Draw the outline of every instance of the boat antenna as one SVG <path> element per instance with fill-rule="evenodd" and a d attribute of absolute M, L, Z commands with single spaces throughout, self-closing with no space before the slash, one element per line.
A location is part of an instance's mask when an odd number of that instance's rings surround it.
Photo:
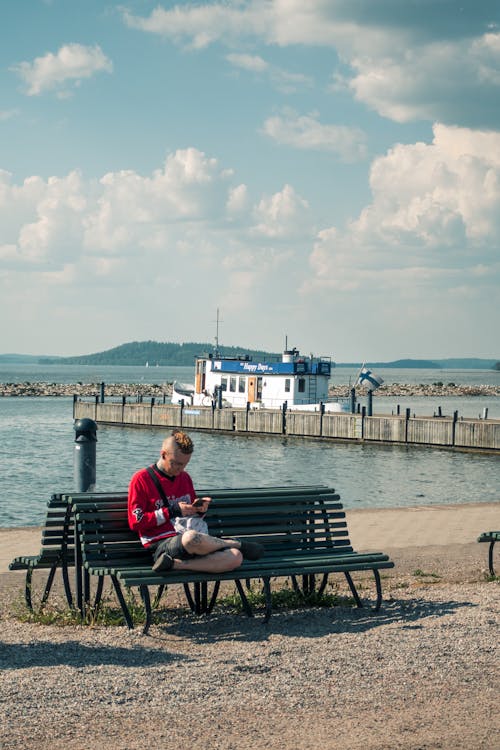
<path fill-rule="evenodd" d="M 216 330 L 215 343 L 215 347 L 214 354 L 219 357 L 219 323 L 222 322 L 219 317 L 219 308 L 217 308 L 216 319 Z"/>

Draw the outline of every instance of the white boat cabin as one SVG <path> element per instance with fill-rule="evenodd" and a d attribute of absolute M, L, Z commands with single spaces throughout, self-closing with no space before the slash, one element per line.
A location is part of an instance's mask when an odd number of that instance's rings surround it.
<path fill-rule="evenodd" d="M 216 354 L 197 358 L 195 365 L 195 382 L 191 405 L 208 405 L 217 400 L 221 391 L 222 402 L 227 405 L 244 408 L 248 403 L 251 408 L 281 408 L 286 401 L 288 408 L 319 408 L 319 403 L 328 401 L 328 388 L 332 365 L 331 359 L 323 357 L 318 358 L 303 356 L 295 349 L 284 351 L 281 362 L 253 362 L 249 355 L 237 358 L 220 357 Z"/>

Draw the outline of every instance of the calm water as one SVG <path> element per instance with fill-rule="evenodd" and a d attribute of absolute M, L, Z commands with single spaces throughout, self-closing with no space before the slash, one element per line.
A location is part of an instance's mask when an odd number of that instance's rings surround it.
<path fill-rule="evenodd" d="M 500 502 L 500 459 L 495 456 L 455 453 L 437 449 L 337 444 L 299 439 L 250 436 L 214 435 L 192 432 L 196 451 L 190 464 L 190 472 L 197 487 L 262 486 L 276 484 L 323 483 L 336 487 L 347 508 L 388 507 L 477 502 Z M 39 525 L 45 517 L 45 505 L 51 493 L 73 490 L 74 433 L 72 415 L 72 400 L 68 398 L 0 398 L 0 527 Z M 157 459 L 163 432 L 157 429 L 120 428 L 100 426 L 98 430 L 97 457 L 97 490 L 126 490 L 131 473 Z"/>

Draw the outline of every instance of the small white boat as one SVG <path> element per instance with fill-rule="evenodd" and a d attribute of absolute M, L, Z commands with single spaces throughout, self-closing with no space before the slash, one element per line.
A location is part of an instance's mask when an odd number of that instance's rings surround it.
<path fill-rule="evenodd" d="M 193 398 L 195 387 L 194 385 L 181 383 L 177 381 L 174 381 L 173 386 L 171 400 L 171 404 L 179 404 L 183 403 L 186 405 L 193 405 Z"/>
<path fill-rule="evenodd" d="M 279 409 L 286 403 L 287 409 L 294 410 L 319 411 L 322 407 L 329 412 L 341 412 L 350 411 L 348 399 L 333 400 L 328 398 L 328 387 L 333 365 L 329 357 L 302 356 L 296 348 L 284 351 L 280 361 L 253 362 L 249 355 L 237 357 L 223 357 L 217 351 L 213 354 L 197 357 L 195 361 L 195 385 L 174 382 L 171 403 L 178 404 L 208 406 L 213 404 L 232 407 L 257 409 L 268 408 Z"/>

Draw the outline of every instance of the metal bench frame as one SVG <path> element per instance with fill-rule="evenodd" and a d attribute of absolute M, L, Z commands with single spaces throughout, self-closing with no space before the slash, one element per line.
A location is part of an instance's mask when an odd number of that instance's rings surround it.
<path fill-rule="evenodd" d="M 246 561 L 236 570 L 218 574 L 171 571 L 159 574 L 151 570 L 152 558 L 150 552 L 141 546 L 136 534 L 128 528 L 126 502 L 105 506 L 97 500 L 73 501 L 77 532 L 77 544 L 83 567 L 87 574 L 101 578 L 110 577 L 126 623 L 131 630 L 135 626 L 121 587 L 138 588 L 146 613 L 144 633 L 148 632 L 152 619 L 152 612 L 168 584 L 183 584 L 190 608 L 197 614 L 212 612 L 222 580 L 235 582 L 246 615 L 252 616 L 253 612 L 245 592 L 245 586 L 254 578 L 262 581 L 265 598 L 265 623 L 272 614 L 271 579 L 290 577 L 294 588 L 306 594 L 316 589 L 317 577 L 323 576 L 317 590 L 323 592 L 330 573 L 343 573 L 358 607 L 364 606 L 350 574 L 355 571 L 372 571 L 375 579 L 376 593 L 375 611 L 380 608 L 382 600 L 380 569 L 392 568 L 395 564 L 383 553 L 358 553 L 353 550 L 348 536 L 346 518 L 339 496 L 331 488 L 315 486 L 311 487 L 278 487 L 211 491 L 212 501 L 207 518 L 210 533 L 216 536 L 249 538 L 264 544 L 267 553 L 257 562 Z M 150 585 L 159 588 L 152 605 L 149 591 Z M 208 594 L 209 583 L 213 585 L 212 594 Z"/>
<path fill-rule="evenodd" d="M 494 552 L 494 547 L 497 541 L 500 541 L 500 530 L 492 531 L 484 532 L 479 536 L 477 541 L 482 543 L 484 542 L 489 543 L 488 558 L 489 572 L 491 576 L 496 576 L 494 568 L 494 562 L 493 558 Z"/>

